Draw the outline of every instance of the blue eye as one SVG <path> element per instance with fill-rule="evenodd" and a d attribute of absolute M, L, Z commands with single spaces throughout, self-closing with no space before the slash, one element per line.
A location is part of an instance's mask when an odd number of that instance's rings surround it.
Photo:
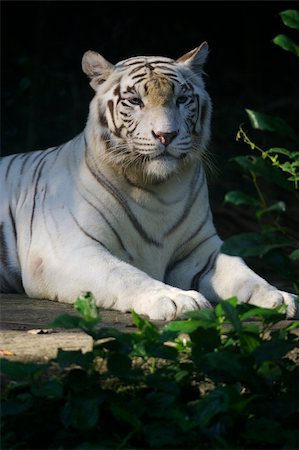
<path fill-rule="evenodd" d="M 176 101 L 178 105 L 179 104 L 183 104 L 186 103 L 186 102 L 188 98 L 187 96 L 179 96 Z"/>
<path fill-rule="evenodd" d="M 130 98 L 129 101 L 131 104 L 136 105 L 142 106 L 143 104 L 142 100 L 138 97 L 132 97 L 134 98 Z"/>

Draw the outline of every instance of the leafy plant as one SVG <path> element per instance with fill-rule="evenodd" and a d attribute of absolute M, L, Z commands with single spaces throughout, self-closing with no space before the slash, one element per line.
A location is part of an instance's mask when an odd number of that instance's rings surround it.
<path fill-rule="evenodd" d="M 255 143 L 241 125 L 237 134 L 237 140 L 246 143 L 254 153 L 246 156 L 237 156 L 232 160 L 251 183 L 254 188 L 254 194 L 240 191 L 231 191 L 226 194 L 225 201 L 237 205 L 245 205 L 251 209 L 254 214 L 259 226 L 259 232 L 240 233 L 226 240 L 222 249 L 224 253 L 244 257 L 253 256 L 263 258 L 275 270 L 279 271 L 280 275 L 293 284 L 295 291 L 299 292 L 298 270 L 297 272 L 299 253 L 299 236 L 283 223 L 287 211 L 286 196 L 290 200 L 298 200 L 299 171 L 299 152 L 298 148 L 299 138 L 295 131 L 284 119 L 255 111 L 246 109 L 248 117 L 253 128 L 261 131 L 273 133 L 278 137 L 291 142 L 296 147 L 292 150 L 277 146 L 265 149 Z M 279 35 L 272 41 L 286 50 L 290 51 L 299 57 L 299 46 L 290 38 L 284 35 Z M 280 14 L 284 24 L 289 27 L 299 30 L 299 12 L 295 10 L 287 10 Z M 279 187 L 279 194 L 282 198 L 273 200 L 273 185 Z M 272 189 L 267 192 L 264 188 L 265 180 L 272 184 Z"/>
<path fill-rule="evenodd" d="M 285 308 L 267 309 L 246 305 L 238 305 L 234 298 L 218 304 L 215 309 L 195 311 L 185 314 L 185 319 L 169 323 L 160 330 L 152 323 L 132 312 L 138 332 L 121 332 L 115 329 L 103 328 L 93 297 L 89 294 L 78 299 L 75 306 L 80 315 L 62 315 L 49 326 L 81 329 L 93 337 L 93 349 L 89 352 L 59 350 L 56 358 L 46 364 L 21 363 L 2 359 L 1 368 L 6 380 L 2 393 L 2 448 L 27 448 L 93 449 L 122 448 L 197 449 L 242 448 L 263 449 L 297 448 L 299 441 L 299 412 L 298 334 L 293 331 L 299 327 L 299 322 L 291 322 L 279 330 L 274 326 L 285 317 Z"/>
<path fill-rule="evenodd" d="M 299 57 L 299 45 L 295 42 L 290 37 L 283 34 L 280 34 L 273 39 L 274 43 L 279 46 L 285 50 L 289 51 Z M 283 23 L 287 26 L 294 29 L 299 30 L 299 12 L 296 10 L 287 10 L 280 13 Z"/>

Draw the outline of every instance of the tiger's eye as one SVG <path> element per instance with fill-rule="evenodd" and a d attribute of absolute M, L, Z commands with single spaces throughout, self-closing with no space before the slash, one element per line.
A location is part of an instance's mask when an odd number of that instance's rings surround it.
<path fill-rule="evenodd" d="M 136 105 L 143 106 L 143 102 L 142 101 L 139 97 L 132 97 L 134 98 L 130 98 L 129 101 L 131 104 Z"/>
<path fill-rule="evenodd" d="M 188 99 L 187 96 L 179 96 L 176 101 L 178 105 L 179 104 L 183 104 L 186 103 L 187 99 Z"/>

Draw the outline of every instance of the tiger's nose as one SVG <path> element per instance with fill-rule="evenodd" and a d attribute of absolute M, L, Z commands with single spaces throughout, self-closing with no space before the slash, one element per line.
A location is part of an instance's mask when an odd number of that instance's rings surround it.
<path fill-rule="evenodd" d="M 158 139 L 162 144 L 166 146 L 170 144 L 175 138 L 178 134 L 178 132 L 176 131 L 166 133 L 164 132 L 159 132 L 161 131 L 155 132 L 153 130 L 152 134 L 153 132 L 154 137 Z"/>

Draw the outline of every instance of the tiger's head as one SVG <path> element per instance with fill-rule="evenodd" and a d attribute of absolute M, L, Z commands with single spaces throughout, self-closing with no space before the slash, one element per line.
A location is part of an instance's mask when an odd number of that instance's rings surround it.
<path fill-rule="evenodd" d="M 164 180 L 174 173 L 179 172 L 181 168 L 191 164 L 202 155 L 206 148 L 210 134 L 211 100 L 205 88 L 203 78 L 203 68 L 208 52 L 208 45 L 204 42 L 198 47 L 175 60 L 166 57 L 150 56 L 133 57 L 119 62 L 114 66 L 96 52 L 88 51 L 83 55 L 82 66 L 83 70 L 91 80 L 90 83 L 96 93 L 90 105 L 90 112 L 87 124 L 87 133 L 90 144 L 101 150 L 99 156 L 112 165 L 118 167 L 128 175 L 141 177 L 152 182 Z"/>

